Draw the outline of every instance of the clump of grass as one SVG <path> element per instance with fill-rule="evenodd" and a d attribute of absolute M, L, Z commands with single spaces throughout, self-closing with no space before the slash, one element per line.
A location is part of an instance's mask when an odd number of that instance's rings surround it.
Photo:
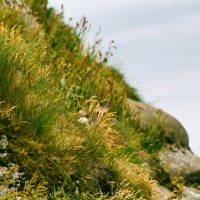
<path fill-rule="evenodd" d="M 156 198 L 156 194 L 158 190 L 157 186 L 157 182 L 151 179 L 150 175 L 143 169 L 136 164 L 130 163 L 126 157 L 119 157 L 118 155 L 118 158 L 114 157 L 112 161 L 113 167 L 114 169 L 118 171 L 119 174 L 118 179 L 119 179 L 121 184 L 116 187 L 118 188 L 115 192 L 119 190 L 121 194 L 120 193 L 121 197 L 118 199 L 129 199 L 129 195 L 131 200 L 132 199 L 141 199 L 139 198 L 148 199 L 154 199 Z M 126 188 L 124 191 L 124 187 Z M 123 194 L 125 195 L 123 198 Z"/>

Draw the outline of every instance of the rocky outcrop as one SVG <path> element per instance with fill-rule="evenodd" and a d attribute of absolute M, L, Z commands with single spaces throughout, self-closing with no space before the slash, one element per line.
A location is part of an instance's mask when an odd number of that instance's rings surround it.
<path fill-rule="evenodd" d="M 164 172 L 168 174 L 172 181 L 175 177 L 182 176 L 184 179 L 186 184 L 193 184 L 200 185 L 200 158 L 192 153 L 189 147 L 188 142 L 188 135 L 184 128 L 180 123 L 180 122 L 170 115 L 165 112 L 150 105 L 129 99 L 127 101 L 129 108 L 130 106 L 131 117 L 139 123 L 139 126 L 142 131 L 149 130 L 148 128 L 153 125 L 155 129 L 154 134 L 159 133 L 162 128 L 162 132 L 164 140 L 162 147 L 159 151 L 160 164 Z M 200 190 L 193 188 L 184 186 L 182 190 L 182 200 L 193 200 L 200 199 Z M 171 198 L 172 194 L 170 190 L 164 187 L 160 187 L 161 193 L 159 199 L 167 199 Z M 162 176 L 162 174 L 159 175 Z"/>
<path fill-rule="evenodd" d="M 196 188 L 188 187 L 183 187 L 183 189 L 182 198 L 180 199 L 185 200 L 199 200 L 200 198 L 200 190 L 194 189 Z"/>
<path fill-rule="evenodd" d="M 159 186 L 160 192 L 158 195 L 156 200 L 168 200 L 172 199 L 189 200 L 199 200 L 200 198 L 200 190 L 190 187 L 187 187 L 185 186 L 181 189 L 183 190 L 181 196 L 177 198 L 177 196 L 176 198 L 173 192 L 172 192 L 168 189 L 162 186 Z"/>
<path fill-rule="evenodd" d="M 168 172 L 172 180 L 175 177 L 179 176 L 183 176 L 188 183 L 196 183 L 200 184 L 200 157 L 199 157 L 195 155 L 189 150 L 185 148 L 180 148 L 180 149 L 173 147 L 170 148 L 166 146 L 160 150 L 159 154 L 160 160 L 161 158 L 161 163 L 165 170 L 166 171 Z"/>
<path fill-rule="evenodd" d="M 144 130 L 146 129 L 153 124 L 159 130 L 163 129 L 161 130 L 164 134 L 165 143 L 173 145 L 179 147 L 177 148 L 183 147 L 187 149 L 189 149 L 188 142 L 188 136 L 184 128 L 180 123 L 180 122 L 170 115 L 160 109 L 155 108 L 147 104 L 146 104 L 129 99 L 127 101 L 131 111 L 131 115 L 134 119 L 139 120 L 141 129 Z"/>

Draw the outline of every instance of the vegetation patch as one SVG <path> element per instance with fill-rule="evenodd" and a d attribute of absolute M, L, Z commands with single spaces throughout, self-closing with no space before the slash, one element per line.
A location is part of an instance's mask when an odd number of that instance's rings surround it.
<path fill-rule="evenodd" d="M 20 186 L 14 191 L 9 191 L 4 198 L 15 197 L 23 197 L 27 199 L 40 199 L 44 197 L 50 199 L 150 199 L 155 199 L 157 191 L 157 182 L 151 179 L 154 175 L 153 170 L 158 166 L 157 151 L 162 147 L 162 131 L 155 135 L 153 126 L 143 133 L 138 127 L 138 121 L 131 119 L 129 109 L 127 105 L 127 97 L 138 101 L 142 101 L 135 88 L 131 88 L 124 80 L 123 76 L 109 64 L 108 59 L 112 52 L 108 52 L 104 55 L 99 49 L 100 41 L 96 41 L 93 45 L 84 50 L 83 39 L 88 29 L 88 23 L 85 17 L 74 28 L 63 23 L 63 13 L 56 14 L 52 8 L 47 8 L 47 1 L 24 0 L 21 4 L 30 6 L 30 13 L 23 12 L 19 8 L 13 9 L 10 3 L 0 5 L 0 126 L 0 138 L 6 135 L 8 142 L 7 149 L 1 149 L 1 154 L 6 153 L 6 156 L 0 156 L 0 166 L 9 168 L 11 162 L 18 166 L 18 171 L 23 174 L 20 179 Z M 86 123 L 81 123 L 80 110 L 84 110 Z M 12 178 L 2 180 L 8 187 Z M 109 102 L 109 106 L 103 108 L 103 102 Z"/>

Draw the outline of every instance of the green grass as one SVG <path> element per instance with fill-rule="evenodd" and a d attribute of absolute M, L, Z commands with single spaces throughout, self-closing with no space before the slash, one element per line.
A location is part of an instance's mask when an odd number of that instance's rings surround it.
<path fill-rule="evenodd" d="M 22 196 L 30 199 L 48 195 L 49 199 L 141 199 L 154 199 L 157 188 L 156 182 L 149 176 L 151 156 L 146 152 L 155 153 L 154 147 L 150 143 L 155 140 L 153 134 L 148 137 L 144 133 L 142 138 L 136 124 L 130 117 L 129 109 L 125 99 L 130 98 L 141 101 L 136 89 L 129 86 L 120 73 L 105 62 L 106 55 L 102 55 L 101 59 L 97 61 L 98 54 L 101 54 L 95 44 L 90 47 L 87 52 L 83 52 L 82 41 L 81 39 L 87 26 L 86 18 L 78 27 L 73 28 L 63 23 L 61 14 L 54 14 L 53 8 L 47 9 L 47 1 L 24 0 L 33 10 L 33 21 L 37 20 L 38 26 L 34 29 L 19 12 L 0 7 L 0 103 L 0 136 L 6 135 L 9 141 L 8 157 L 0 159 L 0 164 L 7 167 L 10 161 L 19 165 L 19 171 L 25 172 L 19 191 L 7 195 Z M 103 100 L 109 100 L 111 104 L 110 109 L 100 115 L 98 124 L 92 125 L 88 128 L 83 124 L 78 123 L 78 111 L 82 109 L 86 110 L 91 120 Z M 25 184 L 25 180 L 30 180 L 28 188 Z M 117 124 L 112 124 L 115 119 L 119 120 Z M 10 184 L 8 179 L 6 184 Z"/>

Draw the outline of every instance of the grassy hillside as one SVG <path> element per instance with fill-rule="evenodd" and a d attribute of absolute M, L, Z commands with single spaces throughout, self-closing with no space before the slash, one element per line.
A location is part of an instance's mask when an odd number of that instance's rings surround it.
<path fill-rule="evenodd" d="M 141 101 L 136 89 L 132 88 L 126 84 L 121 74 L 107 63 L 108 56 L 98 51 L 98 41 L 88 49 L 83 51 L 82 39 L 88 26 L 85 18 L 73 28 L 62 22 L 62 14 L 56 14 L 52 8 L 47 9 L 47 1 L 23 0 L 30 8 L 30 13 L 22 12 L 22 8 L 13 9 L 11 4 L 3 5 L 4 0 L 1 0 L 0 15 L 0 136 L 5 135 L 9 141 L 7 157 L 0 157 L 1 166 L 8 167 L 10 162 L 18 165 L 19 171 L 24 173 L 18 191 L 10 192 L 9 196 L 22 196 L 28 199 L 39 199 L 45 196 L 50 199 L 155 199 L 157 188 L 157 182 L 151 179 L 156 177 L 153 167 L 157 161 L 156 152 L 160 145 L 152 145 L 156 138 L 141 134 L 136 122 L 131 119 L 125 99 L 130 98 Z M 80 110 L 85 110 L 89 119 L 89 125 L 80 123 Z M 110 107 L 97 114 L 102 102 L 110 102 Z M 5 184 L 9 184 L 9 178 Z"/>

